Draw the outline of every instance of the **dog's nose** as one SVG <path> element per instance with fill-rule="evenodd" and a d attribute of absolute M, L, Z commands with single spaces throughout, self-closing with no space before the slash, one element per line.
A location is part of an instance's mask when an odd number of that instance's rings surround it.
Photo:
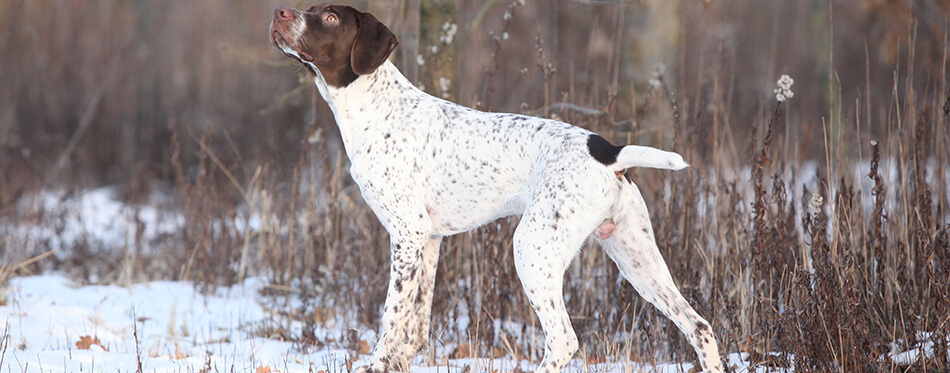
<path fill-rule="evenodd" d="M 276 8 L 274 12 L 274 19 L 278 21 L 284 21 L 293 19 L 293 11 L 288 8 L 280 6 Z"/>

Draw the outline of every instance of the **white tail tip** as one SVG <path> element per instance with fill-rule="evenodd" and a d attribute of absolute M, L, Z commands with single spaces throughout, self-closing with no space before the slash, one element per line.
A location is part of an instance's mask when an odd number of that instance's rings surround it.
<path fill-rule="evenodd" d="M 632 145 L 624 146 L 618 156 L 617 166 L 624 169 L 632 167 L 645 167 L 663 169 L 680 170 L 690 166 L 685 162 L 682 156 L 676 153 L 665 151 L 650 147 Z"/>

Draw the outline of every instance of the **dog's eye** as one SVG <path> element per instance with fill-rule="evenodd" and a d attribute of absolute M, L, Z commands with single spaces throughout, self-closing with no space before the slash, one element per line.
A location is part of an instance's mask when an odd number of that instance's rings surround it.
<path fill-rule="evenodd" d="M 332 14 L 327 14 L 324 18 L 326 22 L 333 23 L 338 23 L 339 20 L 337 16 L 331 13 Z"/>

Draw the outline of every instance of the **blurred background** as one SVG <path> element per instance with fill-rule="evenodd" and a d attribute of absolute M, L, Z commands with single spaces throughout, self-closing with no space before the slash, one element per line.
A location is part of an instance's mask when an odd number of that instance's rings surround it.
<path fill-rule="evenodd" d="M 408 78 L 430 93 L 475 108 L 558 118 L 597 131 L 615 143 L 635 143 L 679 151 L 693 167 L 680 173 L 633 169 L 627 176 L 639 184 L 649 205 L 661 248 L 683 293 L 714 325 L 724 352 L 745 352 L 760 365 L 816 370 L 946 369 L 947 317 L 950 312 L 950 251 L 948 247 L 950 154 L 947 64 L 950 2 L 939 0 L 617 0 L 398 0 L 346 2 L 379 17 L 401 41 L 391 58 Z M 295 314 L 317 323 L 330 316 L 375 329 L 387 279 L 388 238 L 350 181 L 335 124 L 306 72 L 271 46 L 266 32 L 275 6 L 309 7 L 302 1 L 205 0 L 198 2 L 103 0 L 0 0 L 0 264 L 0 278 L 57 269 L 85 282 L 125 284 L 159 278 L 190 280 L 206 290 L 251 276 L 267 276 L 275 298 L 290 292 L 307 299 Z M 448 241 L 443 248 L 433 334 L 528 358 L 537 357 L 533 320 L 510 261 L 512 218 Z M 672 325 L 634 294 L 599 250 L 585 250 L 568 273 L 568 302 L 588 359 L 620 354 L 639 360 L 691 360 L 692 353 Z M 101 239 L 94 224 L 71 228 L 85 192 L 104 189 L 121 208 L 120 239 Z M 916 348 L 928 342 L 945 346 L 908 365 L 881 357 L 889 351 Z M 794 96 L 779 107 L 773 92 L 782 73 L 794 78 Z M 498 320 L 524 321 L 521 333 Z M 307 344 L 306 335 L 284 334 Z"/>

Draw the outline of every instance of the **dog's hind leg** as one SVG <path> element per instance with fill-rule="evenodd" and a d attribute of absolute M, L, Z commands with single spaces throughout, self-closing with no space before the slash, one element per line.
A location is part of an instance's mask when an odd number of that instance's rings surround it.
<path fill-rule="evenodd" d="M 628 280 L 643 298 L 655 306 L 683 332 L 699 357 L 704 372 L 723 372 L 715 337 L 709 323 L 695 312 L 678 290 L 662 257 L 656 244 L 647 208 L 638 189 L 635 184 L 623 182 L 617 204 L 614 208 L 614 222 L 616 226 L 612 236 L 606 239 L 598 240 L 608 255 L 617 265 L 624 278 Z"/>
<path fill-rule="evenodd" d="M 563 279 L 568 261 L 560 258 L 564 243 L 555 239 L 555 231 L 534 219 L 526 213 L 514 234 L 515 255 L 514 260 L 517 272 L 530 303 L 538 317 L 544 334 L 545 347 L 543 360 L 535 372 L 553 373 L 560 372 L 561 368 L 569 362 L 579 347 L 578 341 L 565 306 L 563 295 Z M 576 242 L 578 246 L 582 243 Z"/>
<path fill-rule="evenodd" d="M 610 201 L 581 194 L 571 194 L 558 188 L 541 188 L 546 191 L 524 214 L 514 234 L 514 260 L 517 272 L 527 297 L 541 324 L 544 334 L 545 347 L 543 360 L 535 371 L 547 373 L 558 372 L 571 360 L 579 345 L 564 303 L 563 286 L 565 270 L 588 236 L 601 223 L 604 214 L 608 211 Z"/>

